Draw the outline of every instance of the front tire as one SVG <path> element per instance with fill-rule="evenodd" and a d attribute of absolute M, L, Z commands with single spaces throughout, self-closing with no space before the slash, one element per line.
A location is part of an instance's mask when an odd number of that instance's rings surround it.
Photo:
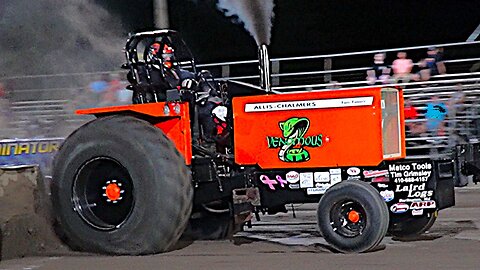
<path fill-rule="evenodd" d="M 187 223 L 192 207 L 192 190 L 190 174 L 185 162 L 172 143 L 161 130 L 142 120 L 133 117 L 120 115 L 99 118 L 83 126 L 67 138 L 55 158 L 52 183 L 52 202 L 60 236 L 73 250 L 121 255 L 151 254 L 165 251 L 177 242 Z"/>
<path fill-rule="evenodd" d="M 389 220 L 388 208 L 377 190 L 370 185 L 364 182 L 355 180 L 348 180 L 332 186 L 321 198 L 318 207 L 317 213 L 319 230 L 325 240 L 337 250 L 344 253 L 356 253 L 365 252 L 374 249 L 382 240 L 386 234 L 388 228 Z"/>

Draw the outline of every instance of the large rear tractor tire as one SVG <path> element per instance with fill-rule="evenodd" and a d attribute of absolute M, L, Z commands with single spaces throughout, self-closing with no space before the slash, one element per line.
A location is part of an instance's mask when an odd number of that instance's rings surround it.
<path fill-rule="evenodd" d="M 319 230 L 326 241 L 335 249 L 344 253 L 357 253 L 370 251 L 376 247 L 382 240 L 386 234 L 389 222 L 389 215 L 387 206 L 376 189 L 364 182 L 355 180 L 350 180 L 339 183 L 333 186 L 324 194 L 320 200 L 317 213 Z"/>
<path fill-rule="evenodd" d="M 74 250 L 120 255 L 130 255 L 149 254 L 163 252 L 176 243 L 183 232 L 191 213 L 193 192 L 189 170 L 173 143 L 167 138 L 161 130 L 144 121 L 134 117 L 117 115 L 97 119 L 81 127 L 67 138 L 55 158 L 52 182 L 52 203 L 56 217 L 57 229 L 61 238 Z"/>

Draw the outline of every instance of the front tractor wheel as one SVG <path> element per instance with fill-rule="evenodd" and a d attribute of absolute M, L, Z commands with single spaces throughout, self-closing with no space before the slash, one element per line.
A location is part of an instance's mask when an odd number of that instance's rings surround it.
<path fill-rule="evenodd" d="M 327 242 L 333 246 L 336 250 L 346 253 L 356 253 L 365 252 L 374 249 L 382 240 L 386 234 L 389 223 L 389 215 L 387 206 L 378 192 L 370 185 L 361 181 L 353 180 L 349 180 L 340 183 L 333 186 L 324 194 L 320 200 L 317 213 L 319 230 Z"/>
<path fill-rule="evenodd" d="M 130 116 L 111 116 L 97 119 L 83 126 L 67 138 L 55 158 L 52 183 L 52 200 L 57 222 L 57 228 L 62 239 L 74 250 L 121 255 L 151 254 L 165 251 L 175 243 L 181 235 L 188 221 L 192 206 L 192 191 L 190 174 L 184 161 L 172 143 L 161 131 L 145 121 Z"/>

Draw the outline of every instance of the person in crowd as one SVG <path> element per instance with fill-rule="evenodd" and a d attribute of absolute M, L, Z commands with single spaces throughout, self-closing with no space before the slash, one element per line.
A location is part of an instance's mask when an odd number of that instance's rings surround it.
<path fill-rule="evenodd" d="M 108 87 L 107 88 L 102 94 L 101 102 L 100 106 L 119 105 L 118 94 L 120 90 L 125 89 L 126 85 L 121 81 L 119 76 L 117 74 L 113 74 L 112 76 L 111 74 L 111 79 L 108 83 Z"/>
<path fill-rule="evenodd" d="M 426 121 L 426 129 L 434 136 L 441 136 L 445 135 L 445 125 L 444 121 L 448 113 L 448 109 L 444 102 L 441 101 L 438 96 L 434 95 L 431 99 L 427 104 L 425 115 Z"/>
<path fill-rule="evenodd" d="M 420 70 L 418 74 L 417 80 L 426 81 L 430 80 L 431 76 L 434 76 L 446 73 L 446 69 L 445 65 L 443 61 L 443 48 L 429 47 L 427 51 L 427 56 L 418 63 Z"/>
<path fill-rule="evenodd" d="M 385 59 L 386 55 L 383 51 L 374 55 L 374 62 L 372 68 L 373 69 L 367 70 L 367 75 L 366 79 L 368 84 L 370 85 L 379 84 L 384 84 L 389 83 L 390 78 L 391 68 L 387 65 L 385 63 Z"/>
<path fill-rule="evenodd" d="M 453 109 L 454 111 L 459 112 L 463 110 L 464 109 L 464 105 L 465 99 L 466 98 L 465 93 L 463 90 L 463 86 L 461 83 L 457 83 L 455 86 L 455 92 L 453 93 L 451 98 L 449 102 L 449 109 Z"/>
<path fill-rule="evenodd" d="M 455 137 L 451 136 L 450 141 L 454 143 L 454 140 L 465 140 L 466 135 L 471 135 L 466 125 L 469 123 L 465 121 L 460 121 L 459 117 L 466 114 L 465 102 L 466 98 L 465 92 L 463 90 L 463 85 L 459 82 L 455 87 L 455 91 L 452 95 L 448 102 L 448 115 L 449 119 L 453 119 L 457 121 L 452 121 L 452 130 Z"/>
<path fill-rule="evenodd" d="M 88 87 L 89 91 L 93 94 L 95 102 L 99 104 L 102 100 L 102 98 L 105 93 L 108 89 L 110 85 L 110 75 L 108 74 L 101 74 L 103 75 L 99 75 L 97 79 L 89 84 Z"/>
<path fill-rule="evenodd" d="M 414 120 L 418 120 L 418 111 L 414 105 L 412 103 L 410 99 L 405 99 L 404 106 L 404 117 L 406 121 L 406 130 L 409 134 L 416 135 L 424 133 L 426 129 L 424 124 Z"/>
<path fill-rule="evenodd" d="M 407 83 L 411 80 L 411 72 L 414 65 L 412 60 L 408 58 L 407 57 L 407 53 L 403 51 L 401 51 L 397 53 L 397 59 L 393 61 L 392 65 L 393 75 L 394 78 L 396 82 L 400 82 Z"/>

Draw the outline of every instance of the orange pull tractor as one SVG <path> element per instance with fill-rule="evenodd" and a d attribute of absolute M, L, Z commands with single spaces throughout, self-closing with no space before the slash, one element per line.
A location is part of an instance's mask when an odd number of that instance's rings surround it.
<path fill-rule="evenodd" d="M 375 248 L 387 233 L 400 236 L 422 233 L 434 223 L 438 210 L 454 205 L 453 164 L 451 160 L 405 160 L 405 139 L 402 89 L 376 87 L 347 90 L 309 91 L 286 93 L 271 92 L 266 47 L 261 47 L 261 87 L 248 87 L 243 83 L 214 80 L 207 71 L 197 72 L 193 58 L 178 34 L 170 29 L 136 33 L 128 40 L 125 49 L 127 62 L 123 67 L 129 70 L 128 76 L 133 94 L 133 105 L 82 110 L 77 113 L 96 115 L 96 119 L 79 128 L 66 139 L 54 160 L 52 197 L 61 236 L 75 250 L 113 254 L 148 254 L 167 251 L 181 236 L 205 239 L 224 238 L 239 230 L 259 212 L 274 213 L 284 210 L 284 205 L 290 203 L 318 203 L 318 227 L 324 238 L 336 249 L 342 252 L 364 252 Z"/>

